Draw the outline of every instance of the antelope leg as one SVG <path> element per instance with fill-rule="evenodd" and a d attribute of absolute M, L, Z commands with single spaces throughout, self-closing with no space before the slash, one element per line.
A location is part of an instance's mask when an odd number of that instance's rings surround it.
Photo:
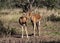
<path fill-rule="evenodd" d="M 29 38 L 28 35 L 27 27 L 25 25 L 25 29 L 27 37 L 28 38 Z"/>
<path fill-rule="evenodd" d="M 38 26 L 39 30 L 39 37 L 40 35 L 40 20 L 39 23 L 39 28 Z"/>
<path fill-rule="evenodd" d="M 36 27 L 36 23 L 34 23 L 34 38 L 36 33 L 35 32 Z"/>
<path fill-rule="evenodd" d="M 22 39 L 23 37 L 23 32 L 24 30 L 22 25 Z"/>

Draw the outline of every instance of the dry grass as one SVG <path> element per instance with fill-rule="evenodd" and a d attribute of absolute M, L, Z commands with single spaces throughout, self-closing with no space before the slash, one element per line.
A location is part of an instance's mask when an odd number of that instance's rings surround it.
<path fill-rule="evenodd" d="M 53 13 L 56 15 L 60 17 L 60 10 L 46 10 L 46 9 L 43 9 L 42 8 L 38 10 L 40 12 L 40 14 L 42 14 L 42 16 L 43 17 L 41 21 L 41 36 L 42 36 L 42 38 L 44 40 L 44 37 L 46 40 L 48 39 L 49 40 L 51 39 L 52 40 L 56 39 L 56 40 L 60 40 L 60 37 L 59 36 L 60 36 L 60 21 L 58 22 L 47 21 L 47 17 L 49 16 Z M 22 11 L 20 11 L 20 9 L 13 9 L 11 10 L 11 9 L 8 9 L 8 10 L 2 10 L 0 11 L 0 21 L 2 21 L 4 27 L 8 29 L 12 29 L 15 30 L 13 32 L 15 32 L 16 34 L 21 34 L 21 28 L 18 22 L 19 17 L 23 15 Z M 28 31 L 29 31 L 29 34 L 33 34 L 33 30 L 31 25 L 31 23 L 28 23 Z M 38 34 L 38 31 L 36 31 L 36 35 Z M 55 13 L 57 11 L 57 13 Z M 24 33 L 25 34 L 25 32 Z M 8 27 L 9 27 L 9 28 Z M 52 38 L 52 39 L 51 39 Z"/>

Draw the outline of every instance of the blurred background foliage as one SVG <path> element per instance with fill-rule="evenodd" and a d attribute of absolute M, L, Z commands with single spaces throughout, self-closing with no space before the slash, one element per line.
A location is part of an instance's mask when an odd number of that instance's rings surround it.
<path fill-rule="evenodd" d="M 44 7 L 51 7 L 54 8 L 52 7 L 60 8 L 60 0 L 34 0 L 33 6 Z M 0 0 L 0 9 L 3 8 L 16 8 L 16 5 L 20 6 L 19 7 L 23 4 L 25 4 L 29 2 L 26 0 Z"/>

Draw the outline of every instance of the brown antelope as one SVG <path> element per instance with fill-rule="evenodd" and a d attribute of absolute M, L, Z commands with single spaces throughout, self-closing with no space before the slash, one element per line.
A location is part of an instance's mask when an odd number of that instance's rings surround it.
<path fill-rule="evenodd" d="M 40 28 L 39 28 L 41 19 L 42 18 L 40 14 L 32 14 L 30 10 L 29 13 L 28 12 L 27 17 L 31 20 L 34 30 L 34 37 L 35 35 L 35 30 L 37 26 L 37 29 L 39 29 L 39 36 L 40 36 Z"/>
<path fill-rule="evenodd" d="M 19 19 L 19 24 L 21 25 L 22 29 L 22 39 L 23 37 L 24 32 L 23 34 L 24 30 L 23 26 L 24 28 L 25 26 L 25 29 L 27 37 L 28 39 L 28 34 L 27 27 L 27 23 L 26 25 L 28 18 L 25 16 L 21 16 Z"/>
<path fill-rule="evenodd" d="M 30 11 L 26 13 L 26 16 L 23 16 L 19 18 L 19 22 L 22 28 L 22 39 L 23 37 L 23 32 L 24 28 L 23 28 L 25 25 L 25 29 L 27 37 L 28 39 L 28 35 L 27 26 L 27 21 L 30 19 L 32 23 L 32 25 L 34 29 L 34 36 L 35 38 L 35 34 L 36 26 L 38 30 L 39 28 L 39 37 L 40 35 L 40 30 L 39 25 L 40 27 L 40 21 L 42 17 L 41 18 L 40 14 L 32 14 Z"/>

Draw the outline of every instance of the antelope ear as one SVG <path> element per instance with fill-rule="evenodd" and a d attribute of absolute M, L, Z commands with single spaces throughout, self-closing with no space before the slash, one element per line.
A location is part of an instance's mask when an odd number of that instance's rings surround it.
<path fill-rule="evenodd" d="M 29 17 L 31 13 L 29 11 Z"/>

